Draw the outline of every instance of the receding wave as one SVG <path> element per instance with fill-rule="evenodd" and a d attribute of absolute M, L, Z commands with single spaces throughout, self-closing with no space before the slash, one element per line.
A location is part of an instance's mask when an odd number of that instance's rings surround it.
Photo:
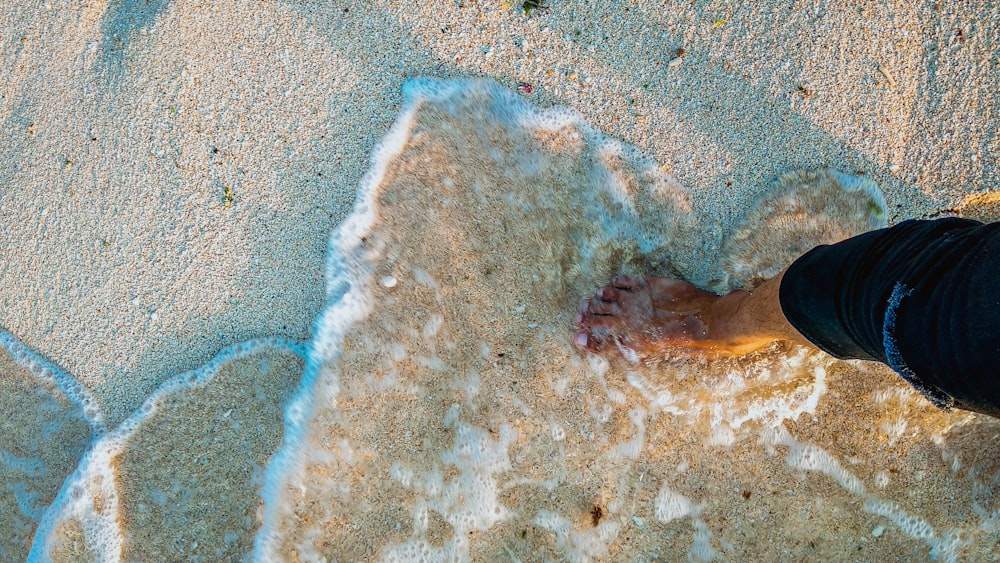
<path fill-rule="evenodd" d="M 257 528 L 263 468 L 281 440 L 281 408 L 304 369 L 299 345 L 283 339 L 261 339 L 229 347 L 204 366 L 168 380 L 116 429 L 100 437 L 90 448 L 43 517 L 30 554 L 31 561 L 100 561 L 239 560 L 249 553 L 253 535 Z"/>
<path fill-rule="evenodd" d="M 580 301 L 617 273 L 685 276 L 714 266 L 698 263 L 700 234 L 712 227 L 692 211 L 685 191 L 654 162 L 595 131 L 571 110 L 535 108 L 489 82 L 416 80 L 405 85 L 402 114 L 374 155 L 354 212 L 331 236 L 326 309 L 318 320 L 303 382 L 285 414 L 286 440 L 267 469 L 262 525 L 254 543 L 256 560 L 558 560 L 675 558 L 788 559 L 981 557 L 996 539 L 995 482 L 999 461 L 982 449 L 995 441 L 997 423 L 982 416 L 937 411 L 890 371 L 780 344 L 747 358 L 714 361 L 668 357 L 652 364 L 584 355 L 571 346 L 572 317 Z M 710 275 L 716 289 L 753 285 L 806 248 L 885 224 L 885 202 L 872 183 L 829 170 L 783 175 L 747 213 Z"/>

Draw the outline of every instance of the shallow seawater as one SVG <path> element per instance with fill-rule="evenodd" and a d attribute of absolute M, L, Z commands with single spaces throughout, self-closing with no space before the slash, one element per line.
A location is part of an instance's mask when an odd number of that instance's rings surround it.
<path fill-rule="evenodd" d="M 5 522 L 0 549 L 42 560 L 510 560 L 925 560 L 984 560 L 997 558 L 1000 424 L 985 416 L 939 411 L 890 371 L 864 362 L 842 362 L 801 347 L 779 346 L 739 359 L 656 358 L 641 362 L 583 354 L 572 345 L 573 317 L 581 301 L 619 272 L 694 278 L 718 291 L 751 286 L 779 270 L 804 249 L 883 225 L 885 203 L 871 182 L 829 171 L 788 173 L 764 190 L 715 257 L 702 252 L 713 226 L 658 164 L 593 129 L 571 110 L 536 108 L 490 82 L 415 80 L 404 86 L 404 108 L 374 155 L 352 215 L 331 235 L 326 306 L 306 347 L 274 338 L 233 346 L 206 366 L 167 382 L 123 425 L 107 432 L 85 392 L 59 371 L 41 372 L 0 356 L 0 381 L 40 404 L 26 415 L 23 433 L 0 436 L 0 502 L 21 507 L 20 516 Z M 34 442 L 66 445 L 26 454 Z"/>
<path fill-rule="evenodd" d="M 579 303 L 617 272 L 707 277 L 723 288 L 754 283 L 795 256 L 797 245 L 830 242 L 884 222 L 884 203 L 873 187 L 858 179 L 826 172 L 788 176 L 766 192 L 714 264 L 697 263 L 700 223 L 681 187 L 640 154 L 600 135 L 569 111 L 535 109 L 489 83 L 409 82 L 403 113 L 375 156 L 355 213 L 331 238 L 328 309 L 320 320 L 310 363 L 283 447 L 269 469 L 263 524 L 255 545 L 257 558 L 429 560 L 724 559 L 984 557 L 996 542 L 994 495 L 997 458 L 982 452 L 996 442 L 997 423 L 979 416 L 937 411 L 889 371 L 858 363 L 837 362 L 820 353 L 782 346 L 736 361 L 672 359 L 643 364 L 582 354 L 571 346 L 572 318 Z"/>
<path fill-rule="evenodd" d="M 0 330 L 0 394 L 3 406 L 0 422 L 0 559 L 7 561 L 24 560 L 37 524 L 46 509 L 56 496 L 63 481 L 71 474 L 95 436 L 104 432 L 103 423 L 86 392 L 74 384 L 69 376 L 19 343 L 8 333 Z"/>
<path fill-rule="evenodd" d="M 258 522 L 264 467 L 282 439 L 281 407 L 297 385 L 304 368 L 301 348 L 294 343 L 278 339 L 262 339 L 229 347 L 203 367 L 170 379 L 145 401 L 142 407 L 113 431 L 99 434 L 40 521 L 31 551 L 31 560 L 90 561 L 241 560 L 250 550 Z"/>

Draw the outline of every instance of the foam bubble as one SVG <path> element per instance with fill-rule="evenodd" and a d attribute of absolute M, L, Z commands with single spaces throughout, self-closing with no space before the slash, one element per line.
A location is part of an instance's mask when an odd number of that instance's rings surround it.
<path fill-rule="evenodd" d="M 581 529 L 575 526 L 566 518 L 554 512 L 547 510 L 540 510 L 534 520 L 535 524 L 555 533 L 558 548 L 563 552 L 569 561 L 586 561 L 602 557 L 607 553 L 609 545 L 616 539 L 621 526 L 613 520 L 605 520 L 597 526 L 590 529 Z"/>
<path fill-rule="evenodd" d="M 659 491 L 654 502 L 654 507 L 656 518 L 660 521 L 666 523 L 688 516 L 692 510 L 692 503 L 688 498 L 664 486 Z"/>
<path fill-rule="evenodd" d="M 610 453 L 611 456 L 622 456 L 629 459 L 638 459 L 645 443 L 646 427 L 644 423 L 647 412 L 642 408 L 629 411 L 629 418 L 636 427 L 636 432 L 631 439 L 623 443 L 614 446 Z"/>
<path fill-rule="evenodd" d="M 695 528 L 692 545 L 689 551 L 689 556 L 691 560 L 698 561 L 710 561 L 716 559 L 717 553 L 712 547 L 710 542 L 712 534 L 702 519 L 696 518 L 692 521 Z"/>
<path fill-rule="evenodd" d="M 887 518 L 895 524 L 902 532 L 911 537 L 931 542 L 935 548 L 940 544 L 933 527 L 925 520 L 904 510 L 897 503 L 871 498 L 864 503 L 865 511 Z"/>

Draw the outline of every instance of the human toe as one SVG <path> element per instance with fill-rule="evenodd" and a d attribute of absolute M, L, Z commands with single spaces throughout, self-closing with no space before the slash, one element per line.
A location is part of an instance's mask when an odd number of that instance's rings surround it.
<path fill-rule="evenodd" d="M 632 290 L 642 288 L 644 281 L 640 278 L 634 278 L 623 275 L 618 275 L 611 279 L 611 286 L 619 289 Z"/>
<path fill-rule="evenodd" d="M 577 332 L 574 338 L 574 343 L 580 348 L 593 352 L 599 352 L 604 348 L 604 344 L 603 340 L 586 330 L 582 330 Z"/>
<path fill-rule="evenodd" d="M 618 303 L 600 300 L 589 300 L 586 311 L 595 315 L 617 315 L 619 311 Z"/>
<path fill-rule="evenodd" d="M 620 324 L 614 316 L 593 313 L 586 310 L 577 314 L 574 321 L 576 325 L 584 329 L 597 328 L 608 328 L 617 326 Z"/>
<path fill-rule="evenodd" d="M 606 301 L 618 301 L 621 296 L 620 290 L 610 286 L 599 289 L 596 293 L 596 298 Z"/>

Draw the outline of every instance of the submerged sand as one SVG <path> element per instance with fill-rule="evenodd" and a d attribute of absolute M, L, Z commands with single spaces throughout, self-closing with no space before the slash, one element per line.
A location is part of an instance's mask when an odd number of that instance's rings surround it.
<path fill-rule="evenodd" d="M 85 409 L 76 390 L 66 384 L 69 378 L 56 367 L 22 346 L 7 333 L 0 331 L 0 395 L 6 403 L 0 423 L 0 539 L 0 558 L 12 561 L 23 560 L 26 556 L 38 522 L 57 495 L 65 479 L 72 473 L 96 436 L 104 431 L 103 424 Z"/>
<path fill-rule="evenodd" d="M 259 523 L 264 467 L 282 439 L 282 410 L 299 381 L 304 366 L 298 345 L 277 339 L 263 339 L 229 347 L 200 369 L 173 377 L 144 402 L 143 406 L 118 428 L 95 441 L 46 513 L 31 547 L 31 560 L 75 561 L 88 560 L 241 560 L 250 550 Z"/>
<path fill-rule="evenodd" d="M 255 556 L 268 559 L 500 560 L 785 559 L 890 559 L 988 557 L 1000 539 L 994 505 L 1000 460 L 980 449 L 995 442 L 996 420 L 961 412 L 941 413 L 885 367 L 835 361 L 820 352 L 782 345 L 735 361 L 655 357 L 639 362 L 582 354 L 571 345 L 572 319 L 578 300 L 617 272 L 688 273 L 699 266 L 710 279 L 737 279 L 736 264 L 746 271 L 779 269 L 794 257 L 796 244 L 816 245 L 861 232 L 885 220 L 880 194 L 851 176 L 825 173 L 788 174 L 747 211 L 740 240 L 716 261 L 730 272 L 698 264 L 690 249 L 704 240 L 685 193 L 659 167 L 562 111 L 537 112 L 490 83 L 421 82 L 407 84 L 409 105 L 383 145 L 354 216 L 334 237 L 330 277 L 331 299 L 314 346 L 322 352 L 302 427 L 270 470 L 282 486 L 269 496 Z"/>

